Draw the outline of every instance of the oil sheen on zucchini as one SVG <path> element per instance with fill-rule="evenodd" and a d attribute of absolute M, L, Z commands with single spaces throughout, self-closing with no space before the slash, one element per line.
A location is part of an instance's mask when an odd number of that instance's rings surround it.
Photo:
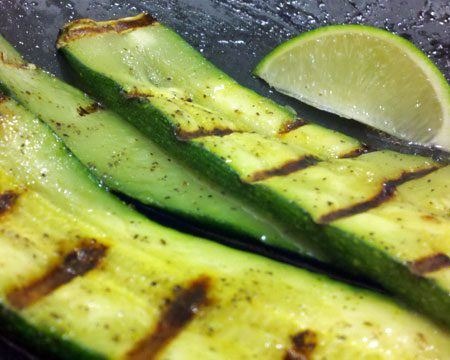
<path fill-rule="evenodd" d="M 100 358 L 141 359 L 302 359 L 339 358 L 446 359 L 450 354 L 450 338 L 448 332 L 420 315 L 405 310 L 386 297 L 264 258 L 180 233 L 151 222 L 104 191 L 76 158 L 72 156 L 50 129 L 10 98 L 1 97 L 0 104 L 0 319 L 3 332 L 9 329 L 50 353 L 66 359 Z"/>
<path fill-rule="evenodd" d="M 26 63 L 12 46 L 0 34 L 0 85 L 13 97 L 50 126 L 54 132 L 63 139 L 67 147 L 110 189 L 121 192 L 144 203 L 171 212 L 215 230 L 257 239 L 271 245 L 305 253 L 294 240 L 288 241 L 289 235 L 278 230 L 265 219 L 261 219 L 257 213 L 227 192 L 198 175 L 158 147 L 125 120 L 105 109 L 95 101 L 78 90 L 31 64 Z"/>
<path fill-rule="evenodd" d="M 367 152 L 357 140 L 315 125 L 307 124 L 285 109 L 238 84 L 211 64 L 174 32 L 146 14 L 131 18 L 102 22 L 85 19 L 69 23 L 60 34 L 58 45 L 91 89 L 112 108 L 169 151 L 206 174 L 214 181 L 278 219 L 286 226 L 296 230 L 303 245 L 317 248 L 342 267 L 372 278 L 424 312 L 450 325 L 450 200 L 449 182 L 450 168 L 428 158 L 387 151 Z"/>

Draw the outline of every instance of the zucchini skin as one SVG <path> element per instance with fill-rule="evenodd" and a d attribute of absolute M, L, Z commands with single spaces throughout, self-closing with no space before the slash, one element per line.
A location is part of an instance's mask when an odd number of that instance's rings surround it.
<path fill-rule="evenodd" d="M 131 355 L 159 328 L 167 307 L 191 322 L 177 332 L 157 353 L 147 354 L 147 358 L 154 356 L 191 359 L 205 358 L 218 359 L 241 358 L 282 358 L 289 351 L 305 352 L 292 346 L 291 336 L 313 335 L 314 340 L 305 356 L 337 358 L 383 357 L 386 351 L 394 358 L 444 358 L 450 351 L 448 332 L 420 315 L 407 311 L 386 297 L 254 255 L 227 248 L 221 245 L 173 231 L 151 222 L 123 204 L 100 188 L 87 169 L 73 157 L 49 128 L 13 101 L 3 99 L 0 103 L 0 194 L 12 189 L 18 192 L 17 199 L 7 207 L 3 201 L 0 222 L 0 251 L 7 256 L 0 261 L 0 295 L 4 324 L 50 352 L 67 359 L 95 359 L 100 358 L 139 359 Z M 61 264 L 69 264 L 71 276 L 61 286 L 46 291 L 27 305 L 13 300 L 26 289 L 39 289 L 29 284 L 38 284 L 61 268 Z M 93 241 L 104 250 L 99 261 L 80 268 L 79 264 L 90 259 L 88 255 L 67 256 L 73 248 L 82 249 L 84 241 Z M 202 291 L 207 291 L 207 297 L 183 290 L 206 278 L 211 280 Z M 195 308 L 189 320 L 183 311 Z M 166 324 L 177 325 L 171 316 Z M 375 347 L 367 339 L 377 341 Z"/>
<path fill-rule="evenodd" d="M 64 54 L 86 84 L 88 88 L 93 90 L 111 109 L 129 121 L 146 134 L 162 134 L 166 136 L 151 136 L 152 140 L 165 149 L 170 149 L 172 154 L 180 161 L 189 165 L 195 162 L 199 171 L 214 179 L 224 188 L 236 192 L 241 199 L 249 198 L 258 203 L 257 209 L 271 222 L 282 228 L 286 226 L 286 221 L 281 222 L 278 218 L 273 216 L 272 209 L 277 207 L 282 213 L 282 217 L 286 218 L 290 229 L 293 222 L 296 226 L 293 233 L 294 240 L 298 247 L 303 248 L 303 254 L 327 261 L 332 261 L 328 255 L 328 249 L 322 250 L 317 244 L 323 243 L 326 239 L 320 231 L 320 227 L 312 222 L 308 213 L 297 207 L 287 206 L 286 201 L 263 186 L 258 185 L 250 186 L 242 182 L 237 174 L 213 154 L 206 151 L 197 144 L 193 144 L 189 142 L 180 142 L 174 135 L 176 130 L 161 111 L 142 99 L 130 99 L 123 95 L 125 91 L 121 86 L 105 76 L 86 67 L 63 48 Z M 298 224 L 297 215 L 303 220 Z M 305 226 L 310 230 L 305 234 Z M 246 205 L 252 207 L 252 201 Z M 188 162 L 186 154 L 190 155 Z M 152 119 L 151 123 L 145 119 Z M 292 219 L 292 223 L 288 219 Z"/>
<path fill-rule="evenodd" d="M 289 234 L 273 227 L 241 202 L 217 188 L 202 176 L 183 166 L 136 131 L 126 122 L 110 111 L 100 108 L 95 110 L 95 120 L 89 120 L 89 112 L 78 114 L 87 104 L 95 102 L 80 91 L 61 81 L 31 64 L 27 64 L 5 39 L 0 36 L 0 52 L 4 54 L 5 59 L 0 59 L 0 87 L 50 126 L 55 133 L 62 138 L 73 153 L 88 167 L 100 181 L 112 190 L 120 192 L 143 203 L 163 210 L 212 230 L 258 242 L 263 238 L 265 242 L 271 245 L 289 250 L 302 252 L 293 240 L 289 241 Z M 111 154 L 119 148 L 99 148 L 94 138 L 88 140 L 87 130 L 98 133 L 97 142 L 114 132 L 117 145 L 127 144 L 127 151 L 146 161 L 126 163 L 122 160 L 119 165 L 114 164 L 115 159 Z M 187 186 L 180 201 L 169 200 L 176 192 L 173 188 L 181 189 Z M 94 127 L 77 129 L 78 123 L 93 121 L 100 126 Z M 158 163 L 159 168 L 167 169 L 157 172 L 148 169 L 150 163 Z M 59 103 L 51 101 L 53 94 L 60 92 Z M 139 183 L 135 180 L 137 172 L 143 173 L 139 179 L 147 178 Z M 135 137 L 137 145 L 130 143 L 130 137 Z M 60 104 L 66 106 L 59 110 Z M 124 131 L 116 130 L 122 126 Z M 55 121 L 55 112 L 59 113 Z M 122 167 L 117 172 L 116 166 Z M 106 162 L 113 165 L 105 166 Z"/>
<path fill-rule="evenodd" d="M 292 229 L 298 237 L 297 241 L 307 247 L 309 252 L 340 266 L 346 270 L 369 277 L 376 281 L 411 305 L 450 327 L 450 306 L 449 285 L 443 285 L 431 277 L 419 276 L 411 272 L 407 265 L 407 260 L 395 258 L 382 249 L 368 242 L 364 238 L 341 229 L 333 223 L 321 225 L 304 209 L 264 184 L 249 184 L 243 181 L 239 174 L 212 151 L 193 141 L 179 139 L 174 121 L 164 110 L 152 105 L 152 100 L 144 96 L 137 98 L 130 98 L 127 94 L 130 90 L 126 81 L 120 83 L 100 70 L 89 68 L 73 49 L 71 41 L 61 38 L 60 47 L 62 51 L 89 88 L 114 110 L 135 125 L 160 145 L 167 149 L 181 160 L 202 171 L 223 187 L 233 191 L 254 206 L 264 211 L 267 216 L 285 227 Z M 89 38 L 94 44 L 96 36 Z M 211 76 L 217 76 L 215 71 Z M 140 62 L 145 64 L 145 59 Z"/>
<path fill-rule="evenodd" d="M 19 338 L 23 344 L 27 344 L 27 349 L 32 349 L 41 354 L 49 355 L 52 357 L 70 360 L 84 359 L 85 360 L 104 360 L 108 358 L 91 350 L 79 346 L 76 342 L 64 339 L 57 334 L 52 333 L 48 330 L 40 329 L 27 322 L 24 318 L 18 315 L 13 311 L 0 304 L 0 319 L 2 327 L 2 332 L 5 336 L 10 337 Z"/>
<path fill-rule="evenodd" d="M 173 132 L 170 125 L 157 127 L 155 123 L 159 124 L 165 122 L 165 118 L 159 111 L 140 101 L 133 102 L 122 97 L 113 95 L 122 93 L 119 86 L 99 74 L 94 74 L 88 69 L 82 70 L 82 64 L 73 66 L 82 74 L 83 79 L 93 79 L 85 82 L 92 89 L 96 89 L 96 93 L 114 110 L 149 134 L 153 133 L 162 134 L 166 131 L 167 137 L 162 137 L 165 141 L 160 142 L 161 146 L 169 148 L 182 160 L 187 152 L 198 166 L 203 165 L 202 169 L 210 176 L 215 178 L 222 186 L 235 191 L 241 196 L 257 203 L 270 219 L 275 222 L 279 219 L 283 219 L 279 226 L 286 226 L 291 227 L 295 223 L 295 234 L 298 242 L 306 245 L 308 254 L 315 254 L 320 258 L 355 274 L 363 274 L 376 281 L 409 304 L 450 327 L 450 298 L 447 290 L 436 285 L 433 280 L 415 276 L 402 263 L 394 261 L 389 255 L 375 247 L 368 245 L 360 246 L 361 242 L 359 238 L 330 225 L 322 226 L 316 224 L 307 212 L 274 193 L 262 185 L 249 186 L 242 183 L 237 175 L 218 158 L 194 144 L 180 143 L 172 136 L 173 141 L 168 140 Z M 144 118 L 160 119 L 152 123 L 152 128 L 147 127 L 145 120 L 137 121 Z M 116 92 L 103 92 L 97 84 L 103 84 L 105 89 L 115 89 Z M 278 218 L 274 219 L 271 213 L 273 209 L 277 209 Z M 367 259 L 356 264 L 353 259 Z M 75 63 L 76 59 L 71 59 L 71 64 Z M 393 275 L 386 278 L 386 273 Z M 215 177 L 219 172 L 221 177 Z M 157 141 L 161 138 L 153 138 Z"/>
<path fill-rule="evenodd" d="M 426 314 L 440 322 L 448 326 L 449 322 L 447 310 L 450 310 L 450 305 L 449 294 L 447 290 L 437 284 L 431 279 L 416 276 L 402 263 L 393 261 L 386 253 L 374 247 L 361 248 L 355 244 L 359 239 L 340 229 L 329 226 L 325 229 L 330 239 L 335 242 L 335 251 L 341 254 L 341 257 L 336 258 L 335 265 L 346 269 L 349 265 L 343 256 L 355 259 L 365 259 L 364 270 L 362 265 L 353 267 L 359 269 L 373 279 L 382 279 L 388 274 L 390 274 L 388 281 L 378 281 L 393 294 L 402 299 L 411 306 L 422 311 Z"/>

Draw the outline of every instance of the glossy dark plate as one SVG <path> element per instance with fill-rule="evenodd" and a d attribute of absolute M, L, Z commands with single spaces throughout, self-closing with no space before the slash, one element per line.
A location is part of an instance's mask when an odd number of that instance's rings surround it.
<path fill-rule="evenodd" d="M 173 28 L 214 63 L 241 83 L 281 103 L 290 105 L 303 117 L 360 138 L 372 147 L 387 147 L 409 152 L 415 151 L 440 157 L 441 153 L 418 148 L 412 149 L 393 139 L 355 123 L 321 111 L 274 93 L 263 82 L 251 77 L 250 72 L 260 59 L 275 46 L 296 34 L 328 24 L 347 23 L 359 23 L 385 28 L 407 38 L 424 51 L 450 80 L 450 6 L 447 0 L 383 0 L 379 1 L 319 0 L 310 1 L 302 0 L 279 1 L 245 0 L 154 0 L 100 1 L 78 0 L 74 1 L 40 0 L 29 1 L 19 0 L 0 0 L 0 32 L 29 60 L 72 83 L 76 82 L 63 58 L 56 53 L 54 45 L 58 30 L 65 22 L 82 17 L 105 19 L 133 15 L 144 10 Z M 306 263 L 299 257 L 265 248 L 257 244 L 250 244 L 244 239 L 236 239 L 204 231 L 183 221 L 146 207 L 137 207 L 151 218 L 173 227 L 212 238 L 236 247 L 248 249 L 287 262 L 327 272 L 338 278 L 344 276 L 331 269 L 325 269 L 316 264 Z M 45 354 L 39 354 L 8 334 L 0 338 L 0 359 L 16 360 L 31 359 L 49 359 Z M 376 288 L 374 284 L 361 284 Z"/>

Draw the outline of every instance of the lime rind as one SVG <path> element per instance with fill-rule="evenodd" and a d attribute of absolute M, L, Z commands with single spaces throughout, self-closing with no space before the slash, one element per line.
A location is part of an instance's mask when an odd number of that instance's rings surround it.
<path fill-rule="evenodd" d="M 271 66 L 276 65 L 276 61 L 284 55 L 297 48 L 311 41 L 315 41 L 328 36 L 344 35 L 349 34 L 366 35 L 379 40 L 383 40 L 391 46 L 397 47 L 399 51 L 408 56 L 426 77 L 430 85 L 434 91 L 441 107 L 442 121 L 434 136 L 425 142 L 417 142 L 423 145 L 434 145 L 450 151 L 450 87 L 444 76 L 432 61 L 420 50 L 411 42 L 397 35 L 391 33 L 385 30 L 374 27 L 362 25 L 331 25 L 303 33 L 279 45 L 263 58 L 253 71 L 254 74 L 267 81 L 276 88 L 287 95 L 295 97 L 300 100 L 309 104 L 345 117 L 349 117 L 348 116 L 325 104 L 317 102 L 310 98 L 303 98 L 300 94 L 287 91 L 272 83 L 265 75 L 269 71 Z M 405 139 L 415 143 L 415 139 Z M 391 133 L 393 135 L 399 136 L 399 134 Z"/>

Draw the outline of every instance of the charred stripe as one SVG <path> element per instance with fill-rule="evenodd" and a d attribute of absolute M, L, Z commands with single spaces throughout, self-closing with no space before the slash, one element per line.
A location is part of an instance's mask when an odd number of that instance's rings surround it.
<path fill-rule="evenodd" d="M 259 171 L 252 174 L 249 178 L 249 182 L 255 182 L 265 180 L 272 177 L 279 176 L 284 176 L 303 169 L 316 164 L 319 160 L 312 156 L 306 156 L 296 160 L 292 160 L 285 163 L 279 167 L 271 169 Z"/>
<path fill-rule="evenodd" d="M 4 94 L 0 92 L 0 103 L 1 103 L 8 100 L 8 97 L 4 95 Z"/>
<path fill-rule="evenodd" d="M 317 337 L 316 333 L 310 330 L 306 330 L 292 336 L 292 347 L 287 350 L 285 355 L 284 360 L 306 360 L 310 359 L 313 352 L 317 345 Z"/>
<path fill-rule="evenodd" d="M 19 195 L 15 192 L 10 190 L 4 192 L 0 194 L 0 215 L 4 214 L 5 213 L 11 209 L 14 205 Z"/>
<path fill-rule="evenodd" d="M 75 278 L 83 275 L 90 271 L 99 265 L 101 260 L 105 255 L 108 248 L 104 245 L 99 243 L 94 240 L 91 240 L 83 244 L 78 248 L 67 254 L 61 263 L 57 265 L 45 275 L 18 289 L 14 290 L 7 295 L 7 299 L 12 306 L 19 309 L 25 308 L 35 303 L 63 285 L 68 283 Z"/>
<path fill-rule="evenodd" d="M 182 141 L 186 141 L 198 138 L 209 136 L 217 136 L 221 137 L 224 136 L 229 135 L 237 131 L 227 128 L 221 128 L 205 129 L 201 127 L 197 130 L 191 132 L 178 129 L 175 134 L 178 140 Z"/>
<path fill-rule="evenodd" d="M 309 123 L 305 120 L 301 118 L 298 118 L 294 120 L 283 125 L 279 131 L 278 134 L 280 134 L 280 135 L 288 133 L 294 130 L 307 124 Z"/>
<path fill-rule="evenodd" d="M 156 327 L 150 335 L 142 339 L 128 354 L 128 359 L 137 360 L 149 360 L 154 359 L 169 342 L 176 337 L 193 318 L 199 312 L 200 308 L 208 304 L 208 299 L 207 295 L 210 285 L 210 277 L 203 276 L 191 282 L 187 287 L 181 289 L 176 293 L 174 298 L 167 306 L 161 315 L 161 317 Z"/>
<path fill-rule="evenodd" d="M 443 253 L 437 253 L 421 258 L 409 263 L 409 268 L 411 272 L 417 275 L 423 275 L 427 273 L 434 272 L 446 268 L 450 267 L 450 257 Z"/>
<path fill-rule="evenodd" d="M 107 32 L 111 32 L 122 33 L 126 31 L 148 26 L 158 22 L 156 19 L 146 13 L 143 13 L 136 16 L 112 21 L 96 22 L 90 19 L 81 19 L 70 23 L 62 29 L 58 37 L 57 47 L 59 48 L 64 46 L 69 42 L 84 37 L 91 36 Z"/>
<path fill-rule="evenodd" d="M 405 172 L 398 178 L 384 182 L 380 191 L 370 199 L 350 206 L 345 208 L 336 210 L 322 216 L 316 221 L 320 224 L 327 224 L 345 217 L 347 217 L 361 213 L 377 207 L 394 196 L 395 193 L 398 186 L 409 181 L 423 177 L 440 168 L 436 166 L 426 169 L 422 169 L 417 171 Z"/>
<path fill-rule="evenodd" d="M 78 114 L 81 116 L 85 116 L 101 110 L 105 108 L 99 103 L 95 102 L 85 107 L 81 106 L 80 105 L 77 109 Z"/>
<path fill-rule="evenodd" d="M 365 145 L 364 145 L 360 147 L 350 151 L 350 152 L 340 155 L 339 158 L 354 158 L 372 151 Z"/>

